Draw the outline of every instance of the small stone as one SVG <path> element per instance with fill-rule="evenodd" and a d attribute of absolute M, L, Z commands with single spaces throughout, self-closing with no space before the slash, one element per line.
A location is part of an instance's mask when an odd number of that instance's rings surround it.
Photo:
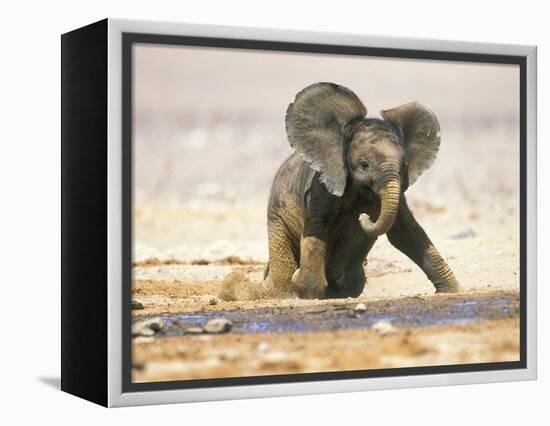
<path fill-rule="evenodd" d="M 164 326 L 164 321 L 160 318 L 154 318 L 149 320 L 148 319 L 148 324 L 149 328 L 156 332 L 161 330 Z"/>
<path fill-rule="evenodd" d="M 467 228 L 463 230 L 451 236 L 450 235 L 450 239 L 455 239 L 453 240 L 461 239 L 472 238 L 476 236 L 476 235 L 475 231 L 471 228 Z"/>
<path fill-rule="evenodd" d="M 233 326 L 232 322 L 224 318 L 215 318 L 208 321 L 203 327 L 204 331 L 207 333 L 215 334 L 229 332 Z"/>
<path fill-rule="evenodd" d="M 391 322 L 385 321 L 379 321 L 372 326 L 372 329 L 381 335 L 387 335 L 396 333 L 400 330 L 398 328 L 394 326 Z"/>
<path fill-rule="evenodd" d="M 144 309 L 144 307 L 143 303 L 137 300 L 133 299 L 131 302 L 131 309 L 134 310 L 139 310 Z"/>
<path fill-rule="evenodd" d="M 164 326 L 164 321 L 160 318 L 154 318 L 150 319 L 136 322 L 132 325 L 132 336 L 151 336 L 162 329 Z"/>
<path fill-rule="evenodd" d="M 139 336 L 152 336 L 156 333 L 155 332 L 147 326 L 142 323 L 143 322 L 139 322 L 132 325 L 132 336 L 136 337 Z"/>
<path fill-rule="evenodd" d="M 147 327 L 134 324 L 132 327 L 132 334 L 134 337 L 145 336 L 143 337 L 152 336 L 156 333 L 154 331 Z"/>
<path fill-rule="evenodd" d="M 363 303 L 359 303 L 353 308 L 354 313 L 359 314 L 365 313 L 367 310 L 367 308 L 365 304 Z"/>
<path fill-rule="evenodd" d="M 204 331 L 202 327 L 188 327 L 184 330 L 186 334 L 200 334 L 204 333 Z"/>
<path fill-rule="evenodd" d="M 218 301 L 217 298 L 211 298 L 208 303 L 210 304 L 208 305 L 217 305 Z"/>
<path fill-rule="evenodd" d="M 257 346 L 257 351 L 260 352 L 266 352 L 270 349 L 270 345 L 266 342 L 260 342 Z"/>

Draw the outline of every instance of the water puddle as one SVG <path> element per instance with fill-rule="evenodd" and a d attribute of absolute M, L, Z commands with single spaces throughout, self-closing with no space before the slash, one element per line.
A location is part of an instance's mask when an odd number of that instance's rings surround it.
<path fill-rule="evenodd" d="M 168 336 L 185 334 L 185 329 L 202 325 L 212 318 L 225 318 L 233 323 L 232 333 L 320 332 L 346 329 L 369 328 L 379 321 L 388 321 L 402 328 L 450 324 L 465 324 L 482 320 L 516 317 L 519 313 L 519 297 L 513 294 L 503 296 L 502 294 L 497 297 L 485 297 L 474 300 L 464 297 L 443 299 L 439 297 L 421 300 L 415 299 L 369 302 L 365 313 L 358 315 L 352 311 L 356 303 L 327 305 L 312 307 L 300 307 L 268 308 L 249 310 L 239 310 L 193 313 L 161 316 L 166 325 L 160 334 Z M 146 319 L 146 317 L 134 318 L 134 321 Z"/>

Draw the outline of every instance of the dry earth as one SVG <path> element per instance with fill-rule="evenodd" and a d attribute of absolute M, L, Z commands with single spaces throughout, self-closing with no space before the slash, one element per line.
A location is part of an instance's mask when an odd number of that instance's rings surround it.
<path fill-rule="evenodd" d="M 259 283 L 267 257 L 266 208 L 270 184 L 278 166 L 292 153 L 285 136 L 284 113 L 295 92 L 315 81 L 335 81 L 352 89 L 364 100 L 370 115 L 415 99 L 431 108 L 441 120 L 442 142 L 437 161 L 405 194 L 415 216 L 454 271 L 463 288 L 465 304 L 500 296 L 516 306 L 519 289 L 519 69 L 499 65 L 334 57 L 276 53 L 142 46 L 135 50 L 134 239 L 133 297 L 143 303 L 144 309 L 133 311 L 134 316 L 145 316 L 242 311 L 251 314 L 278 309 L 323 309 L 340 304 L 365 303 L 367 316 L 414 302 L 410 298 L 421 298 L 423 309 L 433 307 L 434 316 L 446 298 L 433 295 L 433 288 L 420 269 L 381 236 L 368 257 L 366 291 L 355 301 L 282 301 L 222 302 L 215 297 L 223 277 L 234 269 L 242 270 Z M 133 346 L 134 380 L 147 381 L 448 364 L 519 360 L 519 317 L 513 305 L 504 317 L 489 317 L 465 323 L 401 326 L 396 333 L 383 335 L 369 328 L 346 328 L 328 331 L 256 333 L 238 331 L 237 326 L 227 334 L 137 337 Z"/>
<path fill-rule="evenodd" d="M 134 316 L 174 315 L 184 313 L 241 310 L 248 311 L 365 303 L 368 316 L 377 301 L 398 305 L 416 297 L 436 308 L 444 296 L 434 295 L 433 287 L 419 268 L 381 237 L 368 258 L 366 269 L 368 283 L 363 294 L 355 300 L 267 300 L 228 302 L 217 299 L 217 291 L 225 275 L 234 270 L 244 271 L 253 282 L 261 282 L 266 259 L 265 205 L 256 199 L 245 204 L 217 200 L 201 201 L 198 205 L 164 208 L 136 208 L 137 242 L 134 257 L 133 298 L 140 301 L 145 309 L 133 310 Z M 519 320 L 517 310 L 503 319 L 485 319 L 464 323 L 399 328 L 397 332 L 383 335 L 369 328 L 315 332 L 237 333 L 135 338 L 133 348 L 133 379 L 137 382 L 366 369 L 508 361 L 519 360 Z M 510 193 L 492 193 L 490 203 L 479 194 L 480 201 L 474 202 L 456 192 L 447 202 L 436 202 L 434 197 L 423 203 L 418 196 L 410 197 L 413 211 L 454 271 L 465 291 L 459 296 L 474 302 L 495 294 L 519 296 L 519 253 L 517 212 Z"/>
<path fill-rule="evenodd" d="M 278 333 L 268 334 L 254 333 L 248 334 L 198 335 L 156 338 L 137 337 L 134 342 L 133 380 L 137 382 L 200 379 L 218 377 L 230 377 L 372 369 L 508 361 L 518 361 L 519 332 L 517 319 L 506 319 L 463 325 L 437 326 L 404 329 L 390 335 L 382 335 L 370 329 L 360 329 L 315 333 Z"/>

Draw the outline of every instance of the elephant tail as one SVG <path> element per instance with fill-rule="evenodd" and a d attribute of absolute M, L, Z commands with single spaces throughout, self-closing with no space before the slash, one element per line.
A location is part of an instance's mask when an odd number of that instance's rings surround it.
<path fill-rule="evenodd" d="M 253 300 L 262 299 L 261 289 L 261 285 L 251 282 L 249 278 L 241 271 L 234 271 L 226 275 L 218 292 L 218 297 L 223 300 L 228 301 Z"/>

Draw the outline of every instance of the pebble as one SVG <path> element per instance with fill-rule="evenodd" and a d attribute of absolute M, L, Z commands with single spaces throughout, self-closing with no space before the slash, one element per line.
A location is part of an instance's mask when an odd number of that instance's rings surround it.
<path fill-rule="evenodd" d="M 394 326 L 391 322 L 385 321 L 379 321 L 372 326 L 372 329 L 381 335 L 387 335 L 396 333 L 400 330 L 398 328 Z"/>
<path fill-rule="evenodd" d="M 471 228 L 467 228 L 463 230 L 451 236 L 450 235 L 450 239 L 455 239 L 453 240 L 461 239 L 472 238 L 476 236 L 476 235 L 475 231 Z"/>
<path fill-rule="evenodd" d="M 142 336 L 146 337 L 148 336 L 152 336 L 156 333 L 154 331 L 147 327 L 138 327 L 134 324 L 132 327 L 132 335 L 135 336 Z"/>
<path fill-rule="evenodd" d="M 365 304 L 363 303 L 359 303 L 354 307 L 353 311 L 358 314 L 365 313 L 367 310 L 367 308 Z"/>
<path fill-rule="evenodd" d="M 265 342 L 260 342 L 257 346 L 257 348 L 256 348 L 258 352 L 267 352 L 270 348 L 270 347 L 269 343 Z"/>
<path fill-rule="evenodd" d="M 138 321 L 132 325 L 132 336 L 153 336 L 157 332 L 161 330 L 164 326 L 164 321 L 160 318 L 153 318 L 148 320 Z"/>
<path fill-rule="evenodd" d="M 228 332 L 230 331 L 233 325 L 232 322 L 224 318 L 215 318 L 208 321 L 203 327 L 204 331 L 207 333 L 216 334 Z"/>
<path fill-rule="evenodd" d="M 147 320 L 147 321 L 149 328 L 156 332 L 161 330 L 164 326 L 164 321 L 160 318 L 151 318 L 153 319 Z"/>
<path fill-rule="evenodd" d="M 131 309 L 134 310 L 139 310 L 144 309 L 144 307 L 143 303 L 137 300 L 133 299 L 131 302 Z"/>

